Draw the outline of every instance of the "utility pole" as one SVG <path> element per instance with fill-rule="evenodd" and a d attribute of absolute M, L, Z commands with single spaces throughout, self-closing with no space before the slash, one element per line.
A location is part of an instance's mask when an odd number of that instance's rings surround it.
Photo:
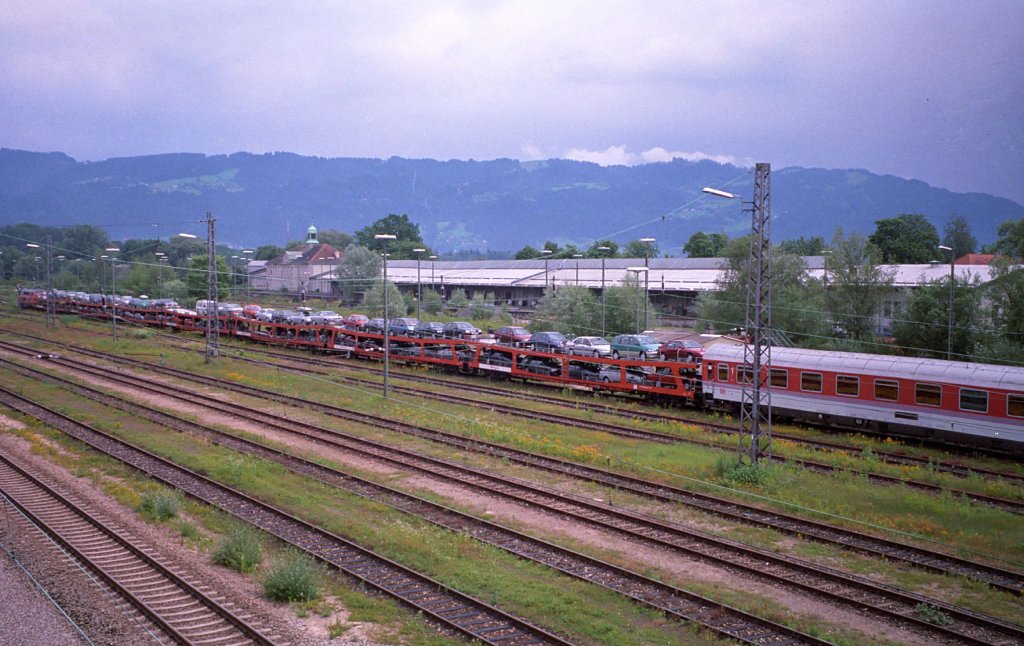
<path fill-rule="evenodd" d="M 46 237 L 46 281 L 47 285 L 46 312 L 46 327 L 56 326 L 56 309 L 55 294 L 53 284 L 52 261 L 52 239 L 49 233 Z"/>
<path fill-rule="evenodd" d="M 756 163 L 752 210 L 752 232 L 750 248 L 746 313 L 746 327 L 751 338 L 745 346 L 744 367 L 750 379 L 743 383 L 739 455 L 742 461 L 745 439 L 750 442 L 748 454 L 751 463 L 757 463 L 763 452 L 771 462 L 771 404 L 770 381 L 771 351 L 771 258 L 770 235 L 770 163 Z"/>
<path fill-rule="evenodd" d="M 751 202 L 743 202 L 752 214 L 752 231 L 748 264 L 748 271 L 745 328 L 748 338 L 744 348 L 744 362 L 737 379 L 742 386 L 738 456 L 741 463 L 747 455 L 751 463 L 757 463 L 762 453 L 771 461 L 771 401 L 770 384 L 772 335 L 771 330 L 771 282 L 770 223 L 770 163 L 757 163 L 755 167 L 754 196 Z M 737 199 L 737 195 L 721 190 L 705 187 L 703 192 L 730 199 Z"/>
<path fill-rule="evenodd" d="M 205 213 L 207 228 L 208 266 L 208 300 L 211 304 L 208 310 L 207 319 L 207 330 L 205 354 L 205 362 L 209 363 L 219 356 L 219 296 L 217 263 L 215 239 L 215 220 L 208 209 Z"/>

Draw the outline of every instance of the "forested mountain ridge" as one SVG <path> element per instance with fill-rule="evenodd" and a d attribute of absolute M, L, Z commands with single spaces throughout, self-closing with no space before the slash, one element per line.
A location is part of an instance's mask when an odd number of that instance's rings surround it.
<path fill-rule="evenodd" d="M 0 149 L 0 223 L 30 222 L 42 225 L 96 224 L 106 229 L 112 239 L 164 237 L 178 233 L 209 209 L 217 219 L 217 241 L 248 247 L 301 238 L 309 225 L 352 232 L 390 213 L 406 214 L 419 225 L 425 241 L 435 250 L 512 250 L 550 240 L 586 247 L 594 240 L 608 238 L 623 243 L 642 237 L 655 237 L 662 253 L 679 256 L 687 239 L 696 231 L 727 233 L 730 237 L 746 234 L 751 221 L 738 202 L 702 195 L 703 186 L 720 187 L 743 196 L 751 196 L 753 176 L 751 170 L 709 161 L 691 162 L 680 160 L 629 167 L 560 160 L 525 162 L 509 159 L 486 161 L 466 160 L 323 158 L 286 153 L 213 155 L 179 153 L 79 162 L 63 154 Z M 980 243 L 994 241 L 999 223 L 1024 216 L 1024 206 L 1006 199 L 978 193 L 957 194 L 919 181 L 876 175 L 864 170 L 834 170 L 792 167 L 772 169 L 772 239 L 778 241 L 818 235 L 829 240 L 837 227 L 870 235 L 877 220 L 905 213 L 922 213 L 941 232 L 951 215 L 964 216 Z"/>

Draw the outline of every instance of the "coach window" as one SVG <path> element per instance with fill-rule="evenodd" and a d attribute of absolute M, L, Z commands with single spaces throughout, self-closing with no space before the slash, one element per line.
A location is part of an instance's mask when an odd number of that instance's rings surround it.
<path fill-rule="evenodd" d="M 729 365 L 725 363 L 718 364 L 718 375 L 717 380 L 723 382 L 728 382 L 729 374 Z"/>
<path fill-rule="evenodd" d="M 773 368 L 770 372 L 770 383 L 771 387 L 780 388 L 784 389 L 788 387 L 788 371 L 785 369 L 779 369 Z"/>
<path fill-rule="evenodd" d="M 838 395 L 855 397 L 859 395 L 859 387 L 860 381 L 859 377 L 846 375 L 837 375 L 836 380 L 836 390 Z"/>
<path fill-rule="evenodd" d="M 915 386 L 915 403 L 927 406 L 941 406 L 941 386 L 935 384 L 917 383 Z"/>
<path fill-rule="evenodd" d="M 1013 417 L 1024 417 L 1024 395 L 1019 395 L 1009 394 L 1007 400 L 1007 415 Z"/>
<path fill-rule="evenodd" d="M 899 383 L 895 381 L 885 380 L 875 380 L 874 395 L 876 400 L 897 401 L 899 397 Z"/>
<path fill-rule="evenodd" d="M 747 366 L 737 366 L 737 382 L 744 384 L 748 384 L 752 383 L 752 377 L 753 371 L 751 367 Z"/>
<path fill-rule="evenodd" d="M 813 392 L 822 392 L 822 375 L 818 373 L 801 372 L 801 390 Z"/>
<path fill-rule="evenodd" d="M 962 388 L 960 390 L 960 409 L 966 411 L 980 412 L 984 413 L 988 412 L 988 392 L 981 390 Z"/>

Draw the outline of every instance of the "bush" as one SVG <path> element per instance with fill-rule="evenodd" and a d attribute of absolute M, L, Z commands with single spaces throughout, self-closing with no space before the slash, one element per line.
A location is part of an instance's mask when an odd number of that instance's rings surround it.
<path fill-rule="evenodd" d="M 767 468 L 757 464 L 736 461 L 735 456 L 723 455 L 718 458 L 716 465 L 716 474 L 722 479 L 737 484 L 759 487 L 768 484 L 771 478 L 771 474 Z"/>
<path fill-rule="evenodd" d="M 247 573 L 256 569 L 262 559 L 262 544 L 259 532 L 250 525 L 239 525 L 228 532 L 223 538 L 213 554 L 214 563 L 232 568 L 240 572 Z"/>
<path fill-rule="evenodd" d="M 311 601 L 319 597 L 320 571 L 314 562 L 304 554 L 293 549 L 289 549 L 264 580 L 264 594 L 271 600 L 288 602 L 297 601 Z"/>
<path fill-rule="evenodd" d="M 142 514 L 160 523 L 176 516 L 180 506 L 180 500 L 176 493 L 165 491 L 160 491 L 145 495 L 140 503 L 138 510 Z"/>

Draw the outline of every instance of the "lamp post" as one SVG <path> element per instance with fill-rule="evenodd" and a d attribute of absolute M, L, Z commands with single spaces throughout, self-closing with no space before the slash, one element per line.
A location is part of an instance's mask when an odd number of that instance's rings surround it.
<path fill-rule="evenodd" d="M 606 258 L 605 253 L 611 250 L 611 248 L 607 246 L 600 246 L 595 249 L 602 253 L 601 260 L 601 290 L 600 294 L 601 306 L 601 334 L 603 338 L 606 334 L 605 313 L 605 264 Z"/>
<path fill-rule="evenodd" d="M 939 245 L 937 249 L 948 251 L 950 256 L 949 300 L 948 305 L 947 347 L 947 360 L 952 360 L 952 342 L 953 320 L 954 294 L 954 283 L 955 279 L 954 270 L 954 253 L 952 248 L 944 245 Z"/>
<path fill-rule="evenodd" d="M 648 305 L 649 283 L 649 272 L 646 272 L 644 276 L 644 313 L 643 318 L 645 331 L 648 327 Z M 652 237 L 645 237 L 638 240 L 644 244 L 644 266 L 649 268 L 649 260 L 650 246 L 656 239 Z"/>
<path fill-rule="evenodd" d="M 581 258 L 584 256 L 581 254 L 574 254 L 572 257 L 576 259 L 575 276 L 575 283 L 578 288 L 579 285 L 579 258 Z"/>
<path fill-rule="evenodd" d="M 241 252 L 245 257 L 245 300 L 248 301 L 251 299 L 250 292 L 250 265 L 254 251 L 250 249 L 246 249 Z"/>
<path fill-rule="evenodd" d="M 41 258 L 37 256 L 34 259 L 34 286 L 38 288 L 38 264 Z M 40 245 L 35 243 L 26 243 L 26 247 L 32 249 L 36 249 L 40 248 Z"/>
<path fill-rule="evenodd" d="M 434 273 L 435 269 L 435 265 L 437 257 L 436 255 L 430 255 L 429 258 L 431 261 L 431 291 L 435 291 Z"/>
<path fill-rule="evenodd" d="M 57 259 L 60 264 L 60 288 L 63 292 L 64 288 L 64 262 L 67 258 L 63 255 L 58 255 Z"/>
<path fill-rule="evenodd" d="M 421 290 L 421 262 L 422 254 L 427 250 L 423 248 L 415 248 L 411 250 L 417 254 L 417 319 L 421 319 L 422 288 Z"/>
<path fill-rule="evenodd" d="M 388 299 L 387 268 L 387 244 L 388 240 L 395 240 L 397 236 L 393 234 L 375 234 L 374 238 L 382 241 L 383 247 L 383 297 L 384 311 L 383 315 L 384 325 L 383 337 L 384 351 L 384 379 L 383 394 L 384 398 L 388 398 L 389 394 L 389 359 L 390 355 L 389 342 Z"/>
<path fill-rule="evenodd" d="M 650 268 L 644 266 L 644 267 L 635 266 L 633 267 L 627 267 L 627 271 L 635 273 L 637 285 L 636 292 L 636 303 L 637 307 L 636 318 L 636 334 L 640 334 L 641 307 L 640 304 L 640 274 L 643 273 L 646 275 Z"/>
<path fill-rule="evenodd" d="M 545 248 L 539 251 L 539 254 L 544 256 L 545 263 L 544 276 L 544 292 L 548 291 L 547 290 L 548 272 L 548 262 L 550 255 L 553 251 Z"/>
<path fill-rule="evenodd" d="M 112 280 L 111 287 L 111 295 L 112 313 L 111 317 L 112 329 L 112 336 L 114 341 L 117 341 L 116 320 L 117 315 L 116 274 L 116 256 L 110 255 Z M 114 247 L 104 249 L 108 252 L 117 253 L 121 249 Z"/>

